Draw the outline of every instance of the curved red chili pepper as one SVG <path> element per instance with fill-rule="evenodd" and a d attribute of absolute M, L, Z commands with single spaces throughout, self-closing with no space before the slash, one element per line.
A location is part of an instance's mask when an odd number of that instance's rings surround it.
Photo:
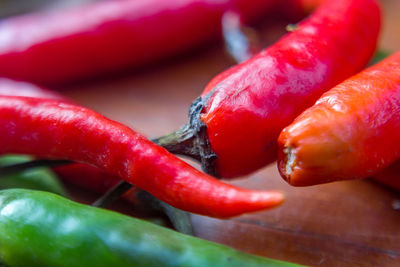
<path fill-rule="evenodd" d="M 0 96 L 0 153 L 17 153 L 34 155 L 41 158 L 60 159 L 67 159 L 96 166 L 110 174 L 118 176 L 174 206 L 187 211 L 217 217 L 228 217 L 272 207 L 281 203 L 284 197 L 278 192 L 266 192 L 241 189 L 221 182 L 200 172 L 168 152 L 127 127 L 106 118 L 91 110 L 61 101 L 26 97 Z"/>
<path fill-rule="evenodd" d="M 297 29 L 284 37 L 278 42 L 249 60 L 229 69 L 216 77 L 207 85 L 200 101 L 204 108 L 197 108 L 191 115 L 191 124 L 180 130 L 185 136 L 200 124 L 205 125 L 207 134 L 205 138 L 194 136 L 193 149 L 175 149 L 168 144 L 170 136 L 161 141 L 169 150 L 202 159 L 207 171 L 226 178 L 245 175 L 262 167 L 276 159 L 277 149 L 277 139 L 281 130 L 305 109 L 313 104 L 322 93 L 361 69 L 365 66 L 375 50 L 380 24 L 380 8 L 375 0 L 328 0 L 308 19 L 300 23 Z M 200 151 L 206 147 L 206 151 L 211 149 L 212 153 Z M 196 148 L 200 153 L 192 155 Z"/>
<path fill-rule="evenodd" d="M 0 75 L 20 80 L 25 80 L 40 83 L 60 83 L 89 77 L 127 67 L 136 66 L 177 53 L 202 44 L 218 36 L 220 29 L 220 22 L 222 14 L 229 10 L 236 10 L 242 14 L 245 20 L 253 20 L 279 4 L 280 0 L 173 0 L 169 1 L 161 0 L 118 0 L 116 1 L 104 1 L 69 10 L 46 13 L 39 13 L 6 19 L 0 22 Z"/>
<path fill-rule="evenodd" d="M 323 183 L 340 180 L 355 179 L 369 177 L 384 169 L 400 157 L 400 145 L 398 141 L 400 136 L 400 51 L 389 58 L 343 82 L 326 93 L 310 108 L 301 114 L 291 125 L 284 129 L 279 138 L 280 149 L 279 168 L 283 177 L 292 185 L 303 186 Z"/>

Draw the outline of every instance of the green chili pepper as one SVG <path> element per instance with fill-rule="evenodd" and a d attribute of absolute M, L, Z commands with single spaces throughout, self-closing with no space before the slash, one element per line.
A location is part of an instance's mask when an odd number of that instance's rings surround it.
<path fill-rule="evenodd" d="M 86 266 L 144 266 L 148 267 L 155 266 L 198 266 L 239 266 L 299 266 L 294 264 L 269 259 L 243 253 L 225 246 L 186 235 L 133 218 L 110 211 L 79 204 L 50 193 L 20 189 L 0 190 L 0 259 L 8 266 L 53 266 Z"/>
<path fill-rule="evenodd" d="M 0 189 L 15 188 L 22 188 L 40 190 L 46 191 L 58 194 L 64 196 L 68 195 L 67 194 L 64 188 L 57 178 L 57 176 L 48 168 L 41 167 L 39 168 L 34 168 L 2 175 L 0 177 Z M 5 156 L 0 156 L 0 167 L 18 164 L 30 161 L 33 159 L 29 156 L 13 155 L 9 155 Z"/>

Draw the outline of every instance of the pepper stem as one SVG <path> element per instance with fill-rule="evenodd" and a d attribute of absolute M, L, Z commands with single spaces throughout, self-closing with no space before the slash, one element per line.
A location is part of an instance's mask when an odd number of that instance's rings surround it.
<path fill-rule="evenodd" d="M 150 206 L 152 209 L 162 211 L 168 218 L 172 224 L 175 229 L 179 232 L 190 235 L 193 235 L 193 229 L 192 224 L 190 218 L 190 213 L 176 208 L 158 199 L 149 193 L 141 190 L 136 193 L 137 198 Z"/>
<path fill-rule="evenodd" d="M 200 153 L 199 152 L 195 145 L 196 136 L 193 129 L 191 128 L 189 124 L 183 125 L 183 127 L 176 131 L 159 138 L 151 140 L 155 143 L 163 147 L 173 154 L 177 154 L 187 156 L 192 158 L 198 161 L 201 161 Z"/>
<path fill-rule="evenodd" d="M 133 185 L 123 180 L 120 181 L 120 182 L 110 189 L 98 199 L 96 201 L 92 203 L 92 206 L 97 207 L 105 208 L 109 206 L 114 202 L 117 200 L 125 193 L 133 187 Z"/>
<path fill-rule="evenodd" d="M 182 210 L 176 208 L 158 199 L 149 193 L 140 189 L 136 194 L 137 198 L 149 209 L 163 212 L 168 218 L 176 230 L 184 234 L 193 235 L 193 231 L 190 219 L 190 214 Z M 122 180 L 108 191 L 92 204 L 92 206 L 105 208 L 107 207 L 117 200 L 124 194 L 133 187 L 133 185 L 123 180 Z"/>
<path fill-rule="evenodd" d="M 189 122 L 178 130 L 165 136 L 151 140 L 155 143 L 165 148 L 170 152 L 176 154 L 187 156 L 200 162 L 202 167 L 203 171 L 213 176 L 218 177 L 215 166 L 215 162 L 218 156 L 212 151 L 207 134 L 207 127 L 200 118 L 200 115 L 203 109 L 205 100 L 206 98 L 198 97 L 192 104 L 189 109 Z"/>
<path fill-rule="evenodd" d="M 225 44 L 225 49 L 235 62 L 238 63 L 242 62 L 250 58 L 261 50 L 260 47 L 259 40 L 257 32 L 253 29 L 244 25 L 241 20 L 240 14 L 232 11 L 228 11 L 224 13 L 221 22 L 223 37 Z"/>

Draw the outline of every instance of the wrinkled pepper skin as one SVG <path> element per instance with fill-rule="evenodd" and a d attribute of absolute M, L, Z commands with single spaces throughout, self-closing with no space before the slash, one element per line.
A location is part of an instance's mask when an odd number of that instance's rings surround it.
<path fill-rule="evenodd" d="M 247 61 L 233 67 L 215 77 L 208 85 L 202 94 L 204 105 L 201 115 L 201 119 L 207 127 L 208 140 L 217 157 L 215 164 L 216 172 L 219 176 L 229 178 L 245 175 L 258 169 L 275 160 L 277 155 L 277 139 L 282 129 L 293 121 L 295 117 L 312 104 L 326 91 L 363 68 L 368 62 L 375 50 L 380 26 L 380 8 L 375 0 L 327 0 L 306 20 L 298 24 L 298 28 L 285 36 L 278 42 Z"/>
<path fill-rule="evenodd" d="M 175 207 L 188 211 L 205 215 L 219 217 L 230 217 L 275 206 L 283 202 L 283 194 L 273 191 L 255 191 L 243 189 L 223 183 L 197 170 L 129 128 L 119 123 L 112 121 L 89 109 L 60 101 L 51 99 L 11 96 L 0 96 L 0 154 L 8 153 L 27 154 L 46 159 L 66 159 L 96 166 L 108 173 L 120 177 Z"/>
<path fill-rule="evenodd" d="M 217 37 L 220 32 L 221 17 L 225 11 L 232 10 L 239 12 L 243 17 L 245 22 L 261 16 L 279 4 L 279 0 L 155 0 L 115 0 L 113 1 L 102 1 L 81 7 L 66 10 L 38 13 L 9 18 L 0 22 L 0 76 L 43 84 L 57 84 L 79 80 L 125 68 L 138 66 L 182 52 L 205 43 Z M 289 6 L 292 1 L 295 6 L 295 0 L 288 0 Z"/>
<path fill-rule="evenodd" d="M 243 253 L 228 247 L 182 234 L 133 218 L 113 212 L 76 203 L 53 194 L 44 192 L 16 189 L 0 191 L 0 259 L 10 267 L 29 266 L 51 267 L 66 266 L 84 267 L 91 266 L 139 266 L 163 266 L 167 267 L 177 266 L 194 267 L 203 266 L 234 267 L 253 266 L 299 266 L 294 264 L 273 260 Z"/>
<path fill-rule="evenodd" d="M 301 186 L 319 184 L 333 181 L 363 178 L 373 176 L 397 160 L 400 156 L 400 145 L 398 141 L 400 137 L 400 52 L 363 71 L 330 90 L 317 101 L 315 105 L 305 111 L 289 126 L 283 130 L 279 138 L 279 169 L 283 177 L 292 185 Z"/>
<path fill-rule="evenodd" d="M 59 181 L 55 173 L 50 170 L 52 169 L 40 167 L 42 168 L 35 168 L 14 173 L 4 175 L 0 175 L 0 189 L 17 188 L 40 190 L 50 192 L 64 196 L 68 196 L 63 186 Z M 8 155 L 4 156 L 0 156 L 0 166 L 7 166 L 21 163 L 26 162 L 32 160 L 32 158 L 28 156 L 14 155 Z"/>

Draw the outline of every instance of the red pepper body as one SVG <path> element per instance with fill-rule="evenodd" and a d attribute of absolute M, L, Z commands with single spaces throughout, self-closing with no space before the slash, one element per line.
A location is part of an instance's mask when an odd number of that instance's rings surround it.
<path fill-rule="evenodd" d="M 302 113 L 291 125 L 284 129 L 279 138 L 280 149 L 279 168 L 282 175 L 290 184 L 301 186 L 324 183 L 334 181 L 370 177 L 391 164 L 400 157 L 400 112 L 400 52 L 378 64 L 356 75 L 330 90 L 319 99 L 314 106 Z"/>
<path fill-rule="evenodd" d="M 244 20 L 250 20 L 265 14 L 266 10 L 271 9 L 278 4 L 280 0 L 173 0 L 169 1 L 161 0 L 115 0 L 113 1 L 103 1 L 82 7 L 58 12 L 44 13 L 39 13 L 6 19 L 0 22 L 0 76 L 5 76 L 11 78 L 49 84 L 60 83 L 86 78 L 123 68 L 140 65 L 158 59 L 187 50 L 194 46 L 198 46 L 218 36 L 220 29 L 220 21 L 223 13 L 229 10 L 238 10 L 243 16 Z"/>
<path fill-rule="evenodd" d="M 208 137 L 212 150 L 217 154 L 216 171 L 222 177 L 233 177 L 247 174 L 260 168 L 276 159 L 277 147 L 277 139 L 281 130 L 292 122 L 295 117 L 312 104 L 326 91 L 365 66 L 375 50 L 380 26 L 380 9 L 375 0 L 328 0 L 308 19 L 300 23 L 297 30 L 287 35 L 275 44 L 249 60 L 222 73 L 212 80 L 205 89 L 202 95 L 205 103 L 201 116 L 202 121 L 206 124 Z"/>
<path fill-rule="evenodd" d="M 400 160 L 397 160 L 388 167 L 373 176 L 373 179 L 378 181 L 399 191 L 400 191 Z"/>
<path fill-rule="evenodd" d="M 228 217 L 275 206 L 281 203 L 283 199 L 282 194 L 277 192 L 254 191 L 238 188 L 221 182 L 197 170 L 129 128 L 118 123 L 110 120 L 91 110 L 61 101 L 27 97 L 0 96 L 0 153 L 17 153 L 34 155 L 41 158 L 60 159 L 67 159 L 96 166 L 109 174 L 118 176 L 174 206 L 181 209 L 200 214 L 218 217 Z"/>

